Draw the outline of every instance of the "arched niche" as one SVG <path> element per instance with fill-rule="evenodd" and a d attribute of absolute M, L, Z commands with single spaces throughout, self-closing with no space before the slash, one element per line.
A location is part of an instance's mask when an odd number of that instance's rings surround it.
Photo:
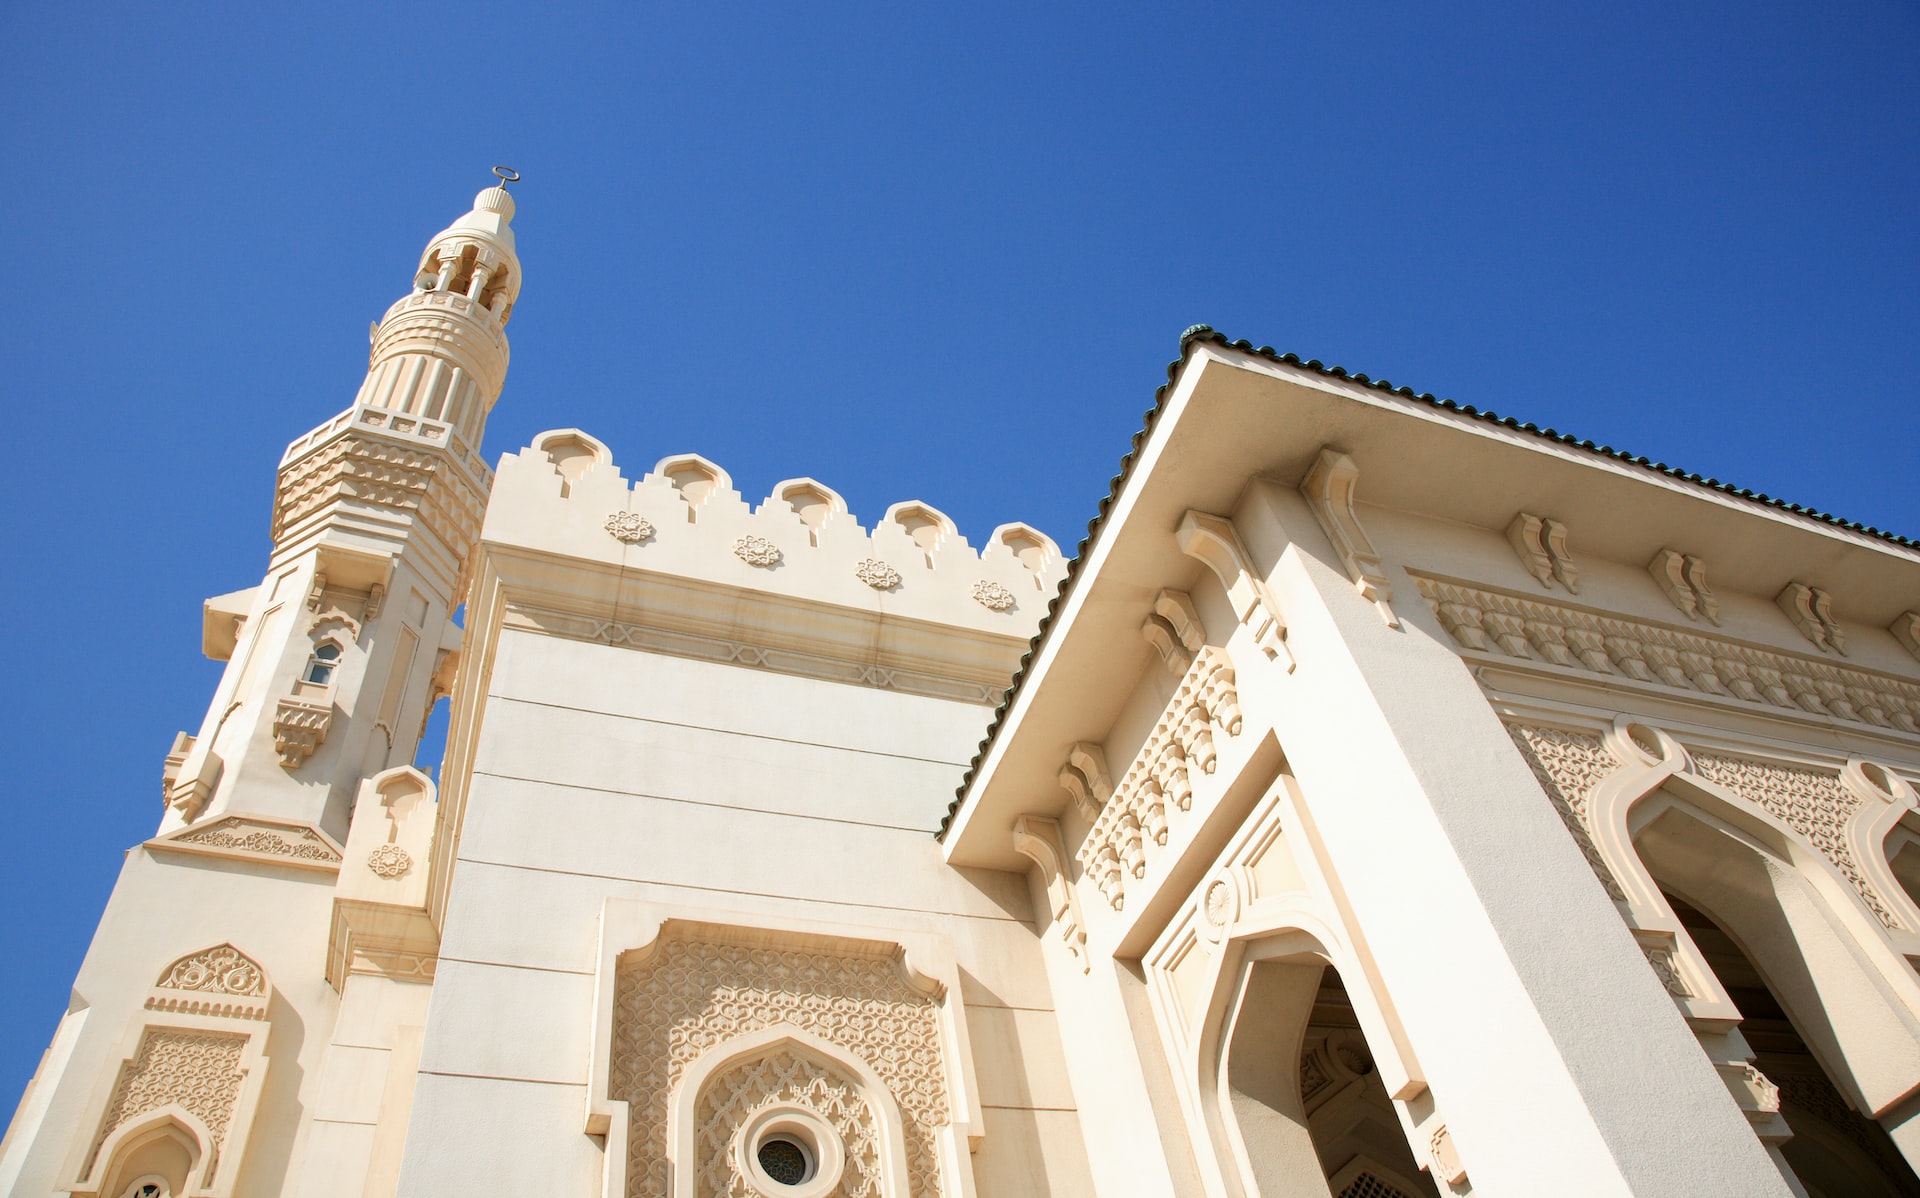
<path fill-rule="evenodd" d="M 727 1192 L 726 1183 L 736 1179 L 750 1191 L 785 1198 L 817 1198 L 839 1192 L 843 1175 L 878 1170 L 880 1198 L 908 1198 L 911 1189 L 904 1129 L 899 1108 L 882 1078 L 869 1064 L 845 1048 L 791 1024 L 780 1023 L 732 1038 L 710 1049 L 684 1070 L 667 1110 L 673 1198 L 694 1198 L 702 1193 Z M 797 1147 L 808 1167 L 798 1179 L 769 1178 L 756 1169 L 763 1149 L 775 1139 Z"/>
<path fill-rule="evenodd" d="M 171 1103 L 119 1124 L 99 1145 L 86 1179 L 68 1191 L 77 1198 L 151 1198 L 141 1193 L 143 1186 L 160 1185 L 162 1198 L 193 1198 L 208 1193 L 217 1164 L 217 1139 L 204 1121 L 178 1103 Z"/>
<path fill-rule="evenodd" d="M 822 530 L 848 515 L 847 505 L 839 494 L 816 480 L 804 477 L 784 480 L 773 487 L 762 509 L 789 512 L 807 528 L 811 544 L 818 545 Z"/>
<path fill-rule="evenodd" d="M 1040 531 L 1021 521 L 997 526 L 989 536 L 989 550 L 997 548 L 1011 554 L 1031 575 L 1037 588 L 1043 586 L 1043 577 L 1051 565 L 1063 557 L 1056 543 Z"/>
<path fill-rule="evenodd" d="M 579 429 L 567 428 L 540 433 L 532 440 L 531 449 L 546 456 L 562 479 L 561 497 L 569 497 L 572 488 L 594 466 L 612 464 L 611 450 L 602 442 Z"/>
<path fill-rule="evenodd" d="M 1712 917 L 1673 893 L 1667 899 L 1711 970 L 1742 1012 L 1741 1032 L 1754 1054 L 1752 1064 L 1776 1091 L 1782 1115 L 1793 1134 L 1776 1149 L 1808 1195 L 1819 1197 L 1846 1195 L 1856 1198 L 1895 1198 L 1920 1193 L 1920 1187 L 1885 1129 L 1850 1106 L 1800 1033 L 1797 1025 L 1741 944 Z"/>
<path fill-rule="evenodd" d="M 1920 982 L 1895 943 L 1914 916 L 1905 894 L 1882 893 L 1893 874 L 1871 832 L 1891 803 L 1869 803 L 1857 788 L 1885 778 L 1852 764 L 1837 777 L 1805 771 L 1798 775 L 1828 789 L 1821 823 L 1827 843 L 1819 845 L 1775 811 L 1707 776 L 1669 732 L 1621 717 L 1606 738 L 1613 756 L 1627 764 L 1592 788 L 1585 801 L 1595 848 L 1622 891 L 1622 915 L 1748 1118 L 1774 1151 L 1794 1133 L 1778 1115 L 1774 1083 L 1746 1068 L 1754 1053 L 1739 1030 L 1745 1014 L 1709 963 L 1669 896 L 1708 916 L 1756 969 L 1827 1077 L 1849 1105 L 1881 1121 L 1910 1161 L 1920 1160 L 1920 1128 L 1906 1128 L 1907 1095 L 1920 1085 Z M 1887 914 L 1876 916 L 1863 895 L 1863 886 Z M 1853 866 L 1858 877 L 1843 874 L 1834 857 Z M 1843 814 L 1848 791 L 1860 800 Z"/>
<path fill-rule="evenodd" d="M 1883 1115 L 1920 1084 L 1920 991 L 1908 970 L 1889 970 L 1883 943 L 1862 939 L 1853 923 L 1808 876 L 1809 864 L 1786 851 L 1785 837 L 1758 835 L 1701 793 L 1671 783 L 1636 804 L 1632 847 L 1647 877 L 1661 890 L 1660 904 L 1680 939 L 1692 990 L 1710 984 L 1715 996 L 1743 1022 L 1746 1016 L 1666 895 L 1676 896 L 1712 920 L 1753 966 L 1822 1070 L 1851 1106 L 1871 1116 Z"/>
<path fill-rule="evenodd" d="M 884 517 L 885 522 L 898 526 L 920 550 L 929 566 L 942 547 L 957 536 L 957 526 L 949 517 L 926 503 L 917 500 L 897 503 L 888 508 Z"/>
<path fill-rule="evenodd" d="M 716 464 L 698 454 L 682 454 L 664 458 L 657 463 L 652 473 L 666 480 L 681 496 L 687 505 L 688 521 L 693 523 L 699 509 L 717 494 L 723 494 L 732 491 L 730 476 Z"/>
<path fill-rule="evenodd" d="M 1190 1076 L 1222 1189 L 1238 1198 L 1262 1195 L 1395 1195 L 1430 1198 L 1437 1193 L 1405 1128 L 1436 1121 L 1417 1064 L 1387 1009 L 1366 982 L 1367 972 L 1319 905 L 1301 895 L 1278 910 L 1236 924 L 1206 985 Z"/>

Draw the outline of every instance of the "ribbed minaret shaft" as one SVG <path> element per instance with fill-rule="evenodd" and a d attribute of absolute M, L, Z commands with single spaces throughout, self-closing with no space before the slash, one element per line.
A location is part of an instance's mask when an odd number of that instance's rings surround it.
<path fill-rule="evenodd" d="M 452 426 L 456 442 L 466 447 L 478 446 L 487 416 L 500 393 L 510 355 L 504 330 L 520 288 L 520 270 L 510 226 L 515 204 L 503 186 L 480 192 L 471 211 L 433 239 L 423 254 L 411 294 L 394 304 L 375 328 L 367 378 L 354 402 Z"/>

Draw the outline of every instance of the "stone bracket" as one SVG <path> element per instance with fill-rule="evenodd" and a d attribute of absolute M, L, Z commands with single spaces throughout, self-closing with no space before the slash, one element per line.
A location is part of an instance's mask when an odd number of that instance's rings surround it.
<path fill-rule="evenodd" d="M 1277 603 L 1251 565 L 1251 560 L 1230 519 L 1190 509 L 1184 516 L 1176 533 L 1181 551 L 1205 563 L 1223 584 L 1237 619 L 1249 629 L 1263 654 L 1270 660 L 1281 661 L 1290 674 L 1297 664 L 1286 642 L 1287 628 Z"/>
<path fill-rule="evenodd" d="M 1358 520 L 1354 507 L 1358 468 L 1351 456 L 1324 447 L 1299 487 L 1317 519 L 1333 543 L 1360 594 L 1375 605 L 1390 628 L 1399 625 L 1390 603 L 1393 592 L 1381 559 Z"/>

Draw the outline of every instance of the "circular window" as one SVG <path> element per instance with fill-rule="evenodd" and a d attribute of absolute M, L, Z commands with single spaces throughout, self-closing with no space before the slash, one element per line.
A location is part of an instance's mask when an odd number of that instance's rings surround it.
<path fill-rule="evenodd" d="M 814 1167 L 810 1154 L 790 1137 L 769 1137 L 761 1142 L 757 1149 L 756 1159 L 769 1178 L 782 1186 L 798 1186 L 811 1179 Z"/>
<path fill-rule="evenodd" d="M 814 1111 L 796 1104 L 781 1104 L 759 1111 L 740 1128 L 734 1141 L 735 1162 L 752 1192 L 772 1198 L 823 1198 L 839 1185 L 845 1166 L 845 1151 L 837 1132 Z"/>

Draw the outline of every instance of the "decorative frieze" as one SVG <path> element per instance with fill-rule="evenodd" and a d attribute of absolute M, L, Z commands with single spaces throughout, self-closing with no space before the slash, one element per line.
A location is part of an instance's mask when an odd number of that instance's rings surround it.
<path fill-rule="evenodd" d="M 1693 991 L 1684 980 L 1677 959 L 1677 946 L 1671 933 L 1647 929 L 1635 929 L 1634 934 L 1653 972 L 1672 996 L 1683 999 L 1693 997 Z"/>
<path fill-rule="evenodd" d="M 1451 636 L 1464 649 L 1636 680 L 1718 698 L 1728 698 L 1914 733 L 1920 732 L 1920 686 L 1897 678 L 1682 631 L 1421 576 L 1416 583 Z"/>
<path fill-rule="evenodd" d="M 191 954 L 176 961 L 161 975 L 155 986 L 164 989 L 255 997 L 264 996 L 266 992 L 265 977 L 256 963 L 229 944 L 222 944 Z"/>
<path fill-rule="evenodd" d="M 212 1135 L 215 1150 L 223 1147 L 246 1074 L 241 1065 L 249 1036 L 241 1034 L 162 1027 L 147 1028 L 133 1057 L 122 1065 L 94 1143 L 94 1154 L 116 1128 L 149 1112 L 176 1104 L 198 1118 Z M 93 1168 L 93 1154 L 88 1154 L 88 1172 Z"/>
<path fill-rule="evenodd" d="M 1858 892 L 1865 903 L 1885 927 L 1899 926 L 1855 859 L 1846 828 L 1865 799 L 1843 786 L 1838 775 L 1804 767 L 1694 750 L 1690 755 L 1697 775 L 1733 791 L 1790 826 L 1824 855 Z"/>
<path fill-rule="evenodd" d="M 1595 734 L 1511 723 L 1508 731 L 1607 894 L 1618 901 L 1626 901 L 1626 894 L 1612 874 L 1590 835 L 1586 799 L 1594 787 L 1622 764 L 1606 749 L 1603 738 Z"/>
<path fill-rule="evenodd" d="M 270 820 L 248 815 L 230 815 L 147 842 L 147 847 L 160 850 L 195 852 L 268 861 L 273 863 L 325 869 L 338 868 L 342 853 L 325 835 L 309 825 Z"/>
<path fill-rule="evenodd" d="M 1855 889 L 1866 906 L 1886 928 L 1900 926 L 1856 859 L 1846 830 L 1865 799 L 1843 784 L 1839 774 L 1802 766 L 1703 751 L 1683 753 L 1689 773 L 1733 793 L 1787 825 L 1828 860 Z M 1596 848 L 1587 800 L 1597 786 L 1622 765 L 1597 734 L 1511 723 L 1510 734 L 1610 896 L 1625 903 L 1627 897 Z M 1647 948 L 1648 957 L 1674 994 L 1684 996 L 1661 970 L 1654 948 Z"/>
<path fill-rule="evenodd" d="M 1123 909 L 1127 879 L 1144 878 L 1149 857 L 1168 842 L 1172 826 L 1192 805 L 1194 794 L 1191 770 L 1212 774 L 1217 762 L 1214 729 L 1237 736 L 1243 724 L 1231 665 L 1218 647 L 1203 646 L 1152 732 L 1093 820 L 1093 827 L 1078 849 L 1077 860 L 1115 910 Z"/>

